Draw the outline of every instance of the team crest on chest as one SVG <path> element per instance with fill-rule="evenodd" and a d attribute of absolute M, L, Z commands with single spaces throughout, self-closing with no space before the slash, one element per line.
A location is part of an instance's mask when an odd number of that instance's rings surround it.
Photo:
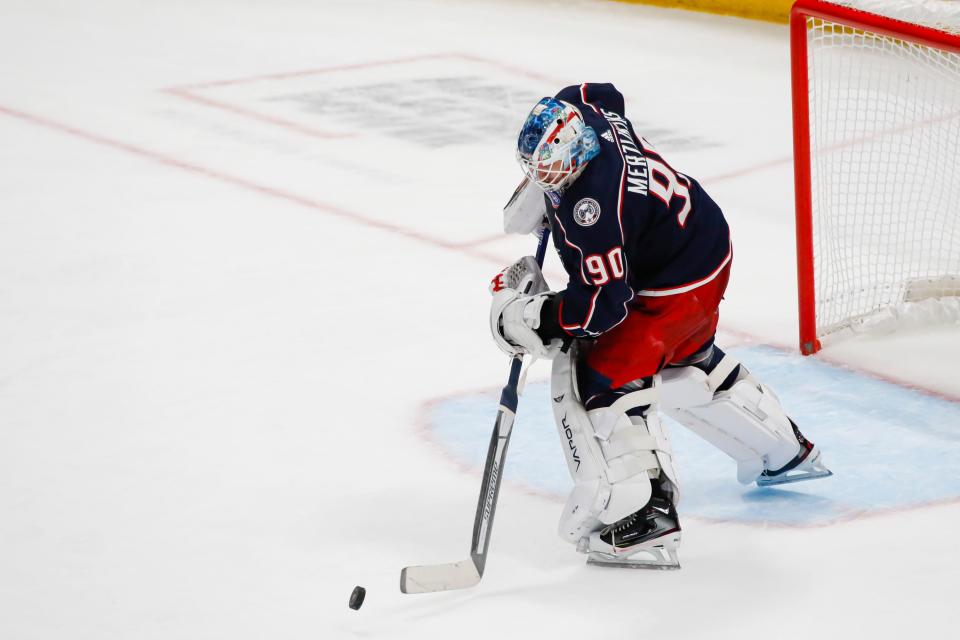
<path fill-rule="evenodd" d="M 575 222 L 581 226 L 591 226 L 596 223 L 599 218 L 601 212 L 601 208 L 599 204 L 595 199 L 589 198 L 583 198 L 577 202 L 573 209 L 573 214 Z"/>

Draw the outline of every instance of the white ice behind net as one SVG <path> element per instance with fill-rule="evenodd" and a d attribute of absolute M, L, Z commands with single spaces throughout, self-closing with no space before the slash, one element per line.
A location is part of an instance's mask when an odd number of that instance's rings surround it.
<path fill-rule="evenodd" d="M 808 29 L 816 316 L 817 332 L 821 336 L 847 328 L 887 326 L 898 323 L 960 321 L 960 55 L 815 19 L 808 19 Z M 916 2 L 863 0 L 839 3 L 960 32 L 960 2 Z M 926 5 L 937 5 L 934 12 L 918 17 Z"/>

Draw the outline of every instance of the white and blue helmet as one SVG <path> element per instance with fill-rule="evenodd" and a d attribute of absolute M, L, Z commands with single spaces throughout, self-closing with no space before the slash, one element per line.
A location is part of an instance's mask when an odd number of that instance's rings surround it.
<path fill-rule="evenodd" d="M 576 179 L 588 161 L 597 156 L 600 150 L 598 139 L 594 129 L 585 123 L 581 114 L 574 105 L 546 96 L 535 105 L 522 126 L 518 139 L 517 158 L 527 177 L 546 191 L 560 192 Z"/>

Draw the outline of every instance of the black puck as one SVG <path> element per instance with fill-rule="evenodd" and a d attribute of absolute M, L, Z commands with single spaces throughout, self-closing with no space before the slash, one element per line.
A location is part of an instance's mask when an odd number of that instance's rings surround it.
<path fill-rule="evenodd" d="M 362 605 L 364 601 L 366 593 L 365 587 L 357 586 L 352 591 L 349 601 L 349 607 L 354 610 L 358 610 Z"/>

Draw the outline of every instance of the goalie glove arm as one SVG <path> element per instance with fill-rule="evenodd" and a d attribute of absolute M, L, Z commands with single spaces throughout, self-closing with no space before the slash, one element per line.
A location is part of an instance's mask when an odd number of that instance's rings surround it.
<path fill-rule="evenodd" d="M 599 287 L 586 287 L 572 281 L 567 289 L 559 292 L 553 297 L 549 306 L 545 304 L 541 311 L 540 328 L 538 332 L 545 338 L 559 338 L 567 340 L 571 338 L 595 338 L 620 324 L 628 316 L 630 302 L 634 299 L 634 291 L 622 280 Z"/>
<path fill-rule="evenodd" d="M 539 326 L 534 330 L 547 345 L 553 340 L 558 339 L 566 343 L 574 338 L 583 337 L 592 337 L 592 335 L 580 330 L 569 331 L 563 328 L 561 321 L 562 306 L 565 292 L 559 292 L 550 296 L 541 306 L 539 320 Z M 617 322 L 623 319 L 619 316 Z"/>
<path fill-rule="evenodd" d="M 490 321 L 491 332 L 496 343 L 500 349 L 509 355 L 528 353 L 538 358 L 552 359 L 561 346 L 560 340 L 543 340 L 538 332 L 542 308 L 553 295 L 550 291 L 529 296 L 520 294 L 514 289 L 506 288 L 494 294 L 491 308 Z"/>
<path fill-rule="evenodd" d="M 535 330 L 538 335 L 545 343 L 549 344 L 552 340 L 557 339 L 568 341 L 573 337 L 572 334 L 564 330 L 560 324 L 559 305 L 562 298 L 562 293 L 549 296 L 544 302 L 540 310 L 540 320 L 539 325 Z"/>
<path fill-rule="evenodd" d="M 535 258 L 526 256 L 500 272 L 491 282 L 490 290 L 493 295 L 489 317 L 492 336 L 500 349 L 509 354 L 529 353 L 538 358 L 552 358 L 565 341 L 569 341 L 572 336 L 560 327 L 558 308 L 554 301 L 557 293 L 550 291 Z"/>

